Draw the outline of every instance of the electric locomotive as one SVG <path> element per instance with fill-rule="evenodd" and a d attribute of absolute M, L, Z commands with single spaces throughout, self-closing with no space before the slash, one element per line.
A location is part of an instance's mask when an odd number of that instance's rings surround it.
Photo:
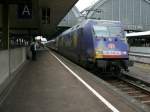
<path fill-rule="evenodd" d="M 119 72 L 121 71 L 119 70 L 128 70 L 128 45 L 125 40 L 123 25 L 122 26 L 121 22 L 117 21 L 99 20 L 89 19 L 71 28 L 59 35 L 56 39 L 56 43 L 57 51 L 61 54 L 82 65 L 86 67 L 91 66 L 96 66 L 100 68 L 105 71 L 114 72 L 112 71 Z"/>

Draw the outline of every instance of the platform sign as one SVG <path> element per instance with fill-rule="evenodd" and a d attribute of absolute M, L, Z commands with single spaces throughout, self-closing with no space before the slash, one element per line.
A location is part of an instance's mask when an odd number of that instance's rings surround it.
<path fill-rule="evenodd" d="M 32 4 L 28 4 L 30 3 L 26 4 L 18 4 L 17 12 L 18 18 L 19 19 L 31 19 L 32 17 Z"/>

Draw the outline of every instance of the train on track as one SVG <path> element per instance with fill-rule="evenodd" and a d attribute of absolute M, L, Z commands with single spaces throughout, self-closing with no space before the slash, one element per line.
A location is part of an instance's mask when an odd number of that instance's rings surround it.
<path fill-rule="evenodd" d="M 52 40 L 48 41 L 47 46 L 55 50 L 66 57 L 83 66 L 88 68 L 97 67 L 101 69 L 103 71 L 115 72 L 119 72 L 122 70 L 128 71 L 128 62 L 129 58 L 128 53 L 128 45 L 126 42 L 125 37 L 124 30 L 123 26 L 121 22 L 117 21 L 100 20 L 88 19 L 79 24 L 78 24 L 62 33 L 59 36 Z"/>

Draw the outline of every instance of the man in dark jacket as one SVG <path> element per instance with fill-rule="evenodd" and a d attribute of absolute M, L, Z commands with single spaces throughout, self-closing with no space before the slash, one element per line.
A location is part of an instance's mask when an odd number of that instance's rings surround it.
<path fill-rule="evenodd" d="M 30 49 L 32 53 L 32 60 L 36 60 L 36 43 L 34 42 L 32 42 L 30 48 Z"/>

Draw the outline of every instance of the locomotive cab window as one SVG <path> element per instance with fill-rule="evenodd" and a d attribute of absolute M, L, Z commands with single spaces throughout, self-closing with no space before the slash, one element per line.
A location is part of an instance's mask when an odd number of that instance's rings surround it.
<path fill-rule="evenodd" d="M 93 26 L 94 31 L 92 32 L 94 32 L 94 36 L 98 37 L 96 38 L 101 37 L 109 37 L 109 33 L 107 27 L 103 26 Z"/>
<path fill-rule="evenodd" d="M 93 30 L 94 36 L 99 37 L 123 37 L 123 35 L 121 27 L 117 26 L 107 26 L 109 27 L 103 26 L 93 26 Z"/>
<path fill-rule="evenodd" d="M 110 26 L 112 27 L 108 27 L 110 34 L 111 37 L 122 37 L 122 31 L 121 27 L 117 26 Z"/>

